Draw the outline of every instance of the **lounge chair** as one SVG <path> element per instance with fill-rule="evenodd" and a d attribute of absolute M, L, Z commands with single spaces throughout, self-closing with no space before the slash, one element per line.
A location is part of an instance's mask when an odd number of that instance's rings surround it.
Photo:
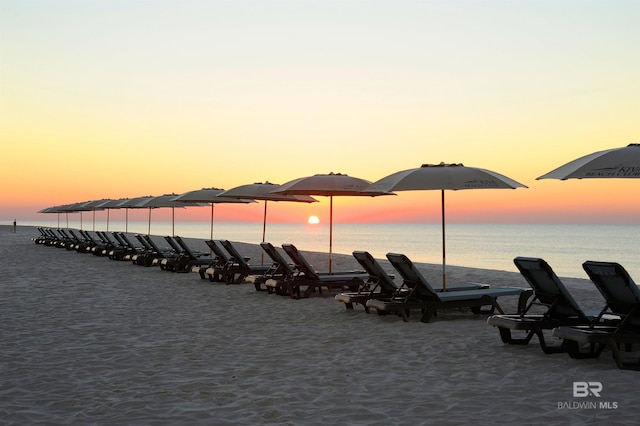
<path fill-rule="evenodd" d="M 165 269 L 177 272 L 190 272 L 194 266 L 201 267 L 199 266 L 209 265 L 213 262 L 214 258 L 210 257 L 204 257 L 202 253 L 193 251 L 180 236 L 174 236 L 173 239 L 170 237 L 165 237 L 166 241 L 171 241 L 178 244 L 176 250 L 180 250 L 180 254 L 176 258 L 170 259 L 162 259 L 161 264 Z"/>
<path fill-rule="evenodd" d="M 211 250 L 211 254 L 213 255 L 213 260 L 209 265 L 205 265 L 192 268 L 192 272 L 198 272 L 202 279 L 208 279 L 212 282 L 225 282 L 225 275 L 227 268 L 231 266 L 229 254 L 220 246 L 219 241 L 211 240 L 206 240 L 205 243 Z"/>
<path fill-rule="evenodd" d="M 631 345 L 640 343 L 640 290 L 628 273 L 620 264 L 612 262 L 602 262 L 586 261 L 582 266 L 605 299 L 606 304 L 599 318 L 607 314 L 613 314 L 621 319 L 612 325 L 597 323 L 584 326 L 561 326 L 554 329 L 552 335 L 563 339 L 569 355 L 573 358 L 598 358 L 604 348 L 609 348 L 618 368 L 623 369 L 640 370 L 640 360 L 629 361 L 622 353 L 621 346 L 627 350 L 631 350 Z M 588 349 L 585 353 L 580 348 L 584 345 L 588 345 Z"/>
<path fill-rule="evenodd" d="M 343 290 L 347 288 L 352 291 L 356 291 L 370 277 L 365 271 L 322 272 L 317 272 L 293 244 L 282 244 L 284 250 L 291 259 L 295 266 L 296 272 L 291 278 L 286 280 L 289 297 L 297 299 L 304 297 L 309 297 L 315 290 L 322 294 L 322 287 L 326 287 L 329 293 L 334 289 L 338 289 Z M 306 287 L 305 291 L 301 293 L 301 287 Z"/>
<path fill-rule="evenodd" d="M 496 309 L 499 313 L 504 313 L 497 301 L 498 296 L 515 295 L 520 296 L 525 289 L 519 288 L 480 288 L 468 290 L 437 292 L 428 282 L 407 256 L 402 254 L 388 253 L 387 258 L 398 272 L 411 290 L 403 294 L 399 294 L 388 300 L 372 299 L 366 302 L 368 307 L 376 309 L 380 315 L 389 312 L 399 313 L 404 321 L 407 322 L 410 309 L 418 309 L 422 310 L 421 322 L 429 322 L 438 310 L 447 309 L 468 308 L 475 314 L 482 314 L 493 313 Z M 488 306 L 488 309 L 481 309 Z"/>
<path fill-rule="evenodd" d="M 531 287 L 533 292 L 533 296 L 520 313 L 511 315 L 495 315 L 488 318 L 487 323 L 498 328 L 503 343 L 524 345 L 528 344 L 534 335 L 538 337 L 539 343 L 543 351 L 547 354 L 565 352 L 565 345 L 548 346 L 545 339 L 544 330 L 549 330 L 562 325 L 587 325 L 597 317 L 600 312 L 584 312 L 555 273 L 547 262 L 539 258 L 518 257 L 514 259 L 515 265 Z M 526 333 L 524 338 L 515 338 L 511 335 L 514 330 Z"/>
<path fill-rule="evenodd" d="M 369 279 L 359 288 L 357 292 L 344 292 L 335 296 L 335 300 L 345 303 L 346 310 L 353 309 L 353 304 L 360 304 L 364 306 L 366 313 L 370 312 L 366 302 L 371 299 L 390 299 L 394 297 L 401 297 L 407 295 L 412 290 L 406 281 L 399 285 L 396 284 L 394 280 L 395 276 L 387 273 L 376 259 L 369 253 L 365 251 L 354 251 L 353 256 L 369 275 Z M 455 285 L 448 287 L 450 291 L 470 290 L 482 288 L 489 288 L 487 284 L 468 283 L 470 284 Z M 435 292 L 440 292 L 442 288 L 434 288 Z"/>
<path fill-rule="evenodd" d="M 287 280 L 291 280 L 296 271 L 295 266 L 287 261 L 276 248 L 269 242 L 261 242 L 260 246 L 272 261 L 270 268 L 261 276 L 254 278 L 254 285 L 257 291 L 266 291 L 271 294 L 272 293 L 280 295 L 288 295 L 288 288 L 286 284 Z M 263 284 L 265 288 L 261 288 Z"/>
<path fill-rule="evenodd" d="M 123 242 L 126 248 L 127 252 L 122 258 L 122 260 L 131 260 L 132 257 L 140 253 L 143 253 L 145 249 L 144 246 L 140 247 L 133 244 L 124 232 L 114 232 L 114 234 L 117 234 L 122 242 Z"/>
<path fill-rule="evenodd" d="M 230 256 L 229 261 L 225 269 L 225 273 L 224 278 L 226 283 L 243 283 L 248 276 L 257 274 L 260 275 L 264 274 L 271 267 L 268 265 L 252 265 L 247 262 L 251 259 L 240 254 L 236 247 L 228 240 L 221 240 L 220 243 L 229 254 Z"/>
<path fill-rule="evenodd" d="M 356 292 L 343 292 L 338 294 L 333 298 L 337 301 L 344 303 L 347 310 L 352 310 L 355 304 L 361 304 L 368 314 L 369 308 L 365 303 L 371 299 L 390 299 L 395 292 L 401 290 L 394 281 L 394 276 L 387 273 L 380 264 L 369 252 L 363 251 L 353 251 L 353 256 L 368 274 L 368 279 L 360 286 Z"/>
<path fill-rule="evenodd" d="M 132 259 L 134 264 L 135 264 L 147 267 L 158 265 L 161 259 L 171 257 L 178 256 L 175 252 L 169 249 L 160 249 L 150 235 L 135 235 L 147 248 L 146 252 L 135 255 Z"/>
<path fill-rule="evenodd" d="M 106 232 L 96 231 L 96 233 L 102 242 L 99 246 L 92 249 L 92 252 L 97 255 L 104 256 L 108 256 L 110 251 L 114 248 L 117 247 L 117 243 L 112 240 Z"/>

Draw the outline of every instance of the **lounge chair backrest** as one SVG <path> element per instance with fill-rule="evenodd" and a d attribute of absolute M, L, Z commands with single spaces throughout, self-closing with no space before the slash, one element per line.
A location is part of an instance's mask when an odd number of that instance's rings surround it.
<path fill-rule="evenodd" d="M 141 243 L 145 249 L 146 250 L 150 251 L 154 249 L 153 248 L 144 237 L 140 234 L 136 234 L 135 237 Z"/>
<path fill-rule="evenodd" d="M 394 292 L 397 288 L 395 282 L 370 253 L 365 251 L 354 251 L 352 254 L 358 262 L 364 269 L 368 273 L 371 278 L 375 279 L 376 284 L 380 286 L 383 292 Z"/>
<path fill-rule="evenodd" d="M 83 238 L 86 242 L 95 243 L 94 239 L 91 236 L 87 231 L 81 230 L 80 229 L 80 234 L 81 234 Z"/>
<path fill-rule="evenodd" d="M 217 241 L 211 240 L 206 240 L 205 243 L 210 248 L 212 252 L 218 259 L 221 264 L 227 263 L 229 261 L 229 257 L 225 251 L 219 246 Z"/>
<path fill-rule="evenodd" d="M 118 233 L 118 234 L 127 247 L 131 248 L 135 249 L 135 247 L 133 244 L 125 234 L 121 232 Z"/>
<path fill-rule="evenodd" d="M 250 267 L 245 259 L 238 251 L 229 240 L 220 240 L 220 242 L 225 249 L 231 256 L 241 267 L 246 268 Z"/>
<path fill-rule="evenodd" d="M 165 236 L 164 238 L 175 253 L 181 253 L 183 250 L 180 245 L 177 244 L 171 236 Z"/>
<path fill-rule="evenodd" d="M 106 243 L 110 245 L 114 245 L 114 242 L 109 236 L 106 232 L 101 232 L 101 236 L 102 235 L 105 242 Z"/>
<path fill-rule="evenodd" d="M 587 261 L 583 263 L 583 267 L 593 283 L 594 283 L 605 299 L 608 307 L 612 313 L 625 317 L 630 316 L 626 321 L 636 326 L 640 326 L 640 290 L 628 273 L 620 264 L 613 262 L 603 262 Z"/>
<path fill-rule="evenodd" d="M 312 266 L 302 254 L 298 250 L 293 244 L 286 243 L 282 245 L 284 250 L 291 259 L 296 266 L 296 268 L 306 276 L 310 278 L 317 279 L 321 279 Z"/>
<path fill-rule="evenodd" d="M 266 253 L 279 268 L 281 268 L 286 275 L 294 274 L 294 270 L 291 266 L 276 248 L 269 242 L 263 242 L 259 244 Z"/>
<path fill-rule="evenodd" d="M 174 236 L 173 238 L 175 241 L 184 252 L 192 259 L 197 259 L 196 255 L 180 236 Z"/>
<path fill-rule="evenodd" d="M 122 247 L 126 247 L 127 245 L 123 239 L 120 236 L 117 232 L 112 232 L 113 237 L 117 240 L 118 244 Z"/>
<path fill-rule="evenodd" d="M 391 253 L 387 253 L 387 258 L 395 269 L 399 272 L 405 282 L 411 287 L 422 297 L 429 297 L 439 301 L 441 300 L 437 293 L 422 274 L 415 266 L 409 258 L 403 254 Z"/>
<path fill-rule="evenodd" d="M 70 235 L 71 235 L 73 240 L 78 241 L 78 242 L 82 240 L 75 234 L 75 232 L 71 229 L 68 230 L 68 231 Z"/>
<path fill-rule="evenodd" d="M 162 250 L 158 247 L 153 239 L 148 235 L 143 235 L 143 237 L 152 248 L 154 252 L 158 253 L 158 254 L 162 253 Z"/>
<path fill-rule="evenodd" d="M 579 306 L 568 290 L 560 280 L 547 262 L 540 258 L 516 257 L 514 263 L 520 272 L 535 292 L 536 301 L 550 308 L 549 316 L 556 317 L 561 317 L 566 316 L 570 317 L 577 316 L 586 318 L 584 313 Z"/>

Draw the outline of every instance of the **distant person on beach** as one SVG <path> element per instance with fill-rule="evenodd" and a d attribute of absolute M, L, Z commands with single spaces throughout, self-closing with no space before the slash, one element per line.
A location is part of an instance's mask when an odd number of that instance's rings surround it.
<path fill-rule="evenodd" d="M 16 233 L 17 225 L 16 221 L 14 218 L 13 225 L 13 232 Z"/>

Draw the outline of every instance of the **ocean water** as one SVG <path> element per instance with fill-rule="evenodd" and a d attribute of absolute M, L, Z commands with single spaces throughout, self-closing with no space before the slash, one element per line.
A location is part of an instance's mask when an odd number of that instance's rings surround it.
<path fill-rule="evenodd" d="M 516 271 L 512 261 L 515 256 L 541 257 L 545 259 L 559 276 L 587 278 L 580 264 L 586 260 L 613 261 L 621 263 L 640 284 L 640 225 L 571 225 L 525 224 L 447 224 L 446 229 L 446 255 L 447 265 Z M 356 249 L 370 251 L 375 257 L 382 258 L 389 252 L 404 253 L 416 262 L 442 263 L 442 230 L 440 224 L 333 224 L 333 253 L 349 254 Z M 265 240 L 274 244 L 293 243 L 301 250 L 329 252 L 329 225 L 267 223 Z M 262 242 L 263 223 L 251 223 L 215 222 L 214 227 L 214 238 L 253 243 Z M 172 235 L 208 239 L 211 231 L 209 222 L 177 222 L 172 226 L 171 222 L 152 222 L 149 227 L 152 235 Z M 126 231 L 140 233 L 148 233 L 149 222 L 110 222 L 109 231 Z M 106 230 L 106 224 L 84 220 L 83 227 L 87 230 Z M 52 220 L 20 224 L 58 227 L 58 222 Z M 69 221 L 69 227 L 79 228 L 81 224 Z M 60 227 L 66 227 L 66 223 L 61 222 Z"/>

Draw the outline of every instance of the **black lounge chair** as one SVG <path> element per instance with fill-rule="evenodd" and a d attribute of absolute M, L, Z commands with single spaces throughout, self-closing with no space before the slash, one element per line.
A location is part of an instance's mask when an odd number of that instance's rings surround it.
<path fill-rule="evenodd" d="M 355 304 L 361 304 L 368 314 L 369 308 L 365 303 L 371 299 L 390 299 L 394 293 L 400 290 L 394 281 L 394 276 L 387 273 L 380 264 L 369 252 L 363 251 L 353 251 L 353 256 L 368 274 L 368 279 L 360 286 L 356 292 L 343 292 L 338 294 L 333 298 L 337 301 L 344 303 L 347 310 L 352 310 Z"/>
<path fill-rule="evenodd" d="M 117 243 L 112 240 L 106 232 L 96 231 L 96 233 L 102 242 L 99 246 L 92 249 L 93 253 L 100 256 L 108 256 L 110 251 L 114 248 L 117 247 Z"/>
<path fill-rule="evenodd" d="M 524 289 L 518 288 L 482 288 L 486 285 L 478 284 L 482 287 L 470 290 L 461 290 L 441 292 L 437 292 L 428 282 L 407 256 L 402 254 L 388 253 L 387 258 L 402 277 L 407 284 L 411 291 L 402 294 L 398 294 L 388 300 L 371 299 L 367 303 L 368 307 L 376 309 L 380 315 L 389 312 L 399 313 L 404 321 L 407 322 L 410 309 L 419 309 L 423 312 L 420 321 L 426 323 L 430 321 L 437 311 L 443 309 L 468 308 L 475 314 L 482 314 L 493 313 L 496 309 L 499 313 L 504 313 L 497 301 L 497 297 L 509 295 L 521 295 Z M 490 309 L 481 309 L 488 306 Z"/>
<path fill-rule="evenodd" d="M 252 265 L 248 262 L 250 258 L 243 256 L 229 240 L 221 240 L 220 243 L 229 254 L 230 256 L 229 261 L 225 269 L 224 278 L 227 283 L 243 283 L 247 277 L 251 275 L 262 275 L 271 267 L 268 265 Z"/>
<path fill-rule="evenodd" d="M 487 323 L 498 328 L 503 343 L 524 345 L 528 344 L 534 335 L 538 337 L 539 343 L 543 351 L 548 354 L 566 351 L 565 345 L 549 346 L 545 339 L 544 330 L 549 330 L 564 325 L 588 325 L 597 317 L 600 312 L 584 312 L 558 277 L 547 262 L 540 258 L 518 257 L 514 259 L 515 265 L 531 287 L 533 292 L 533 296 L 520 313 L 511 315 L 495 315 L 488 318 Z M 512 337 L 512 331 L 520 331 L 525 333 L 524 338 L 516 338 Z"/>
<path fill-rule="evenodd" d="M 206 240 L 205 244 L 210 248 L 213 259 L 210 264 L 197 267 L 197 271 L 202 279 L 208 279 L 212 282 L 225 282 L 225 274 L 228 266 L 230 268 L 230 258 L 228 253 L 220 246 L 219 241 L 211 240 Z M 192 270 L 193 272 L 196 268 L 195 266 Z"/>
<path fill-rule="evenodd" d="M 621 346 L 629 352 L 632 345 L 640 343 L 640 290 L 628 273 L 620 264 L 613 262 L 602 262 L 586 261 L 582 266 L 605 299 L 606 304 L 598 319 L 607 314 L 611 314 L 621 318 L 618 322 L 612 325 L 597 323 L 584 326 L 561 326 L 554 329 L 551 335 L 564 339 L 564 344 L 569 355 L 573 358 L 598 358 L 604 348 L 609 348 L 619 369 L 640 370 L 640 360 L 629 361 L 622 353 Z M 584 345 L 588 346 L 586 353 L 580 349 Z"/>
<path fill-rule="evenodd" d="M 167 270 L 178 272 L 191 272 L 193 267 L 199 267 L 211 264 L 215 259 L 211 257 L 206 257 L 201 253 L 192 250 L 180 236 L 174 236 L 173 239 L 170 237 L 164 237 L 168 242 L 171 241 L 177 244 L 176 249 L 181 251 L 177 257 L 172 259 L 161 259 L 161 265 Z"/>
<path fill-rule="evenodd" d="M 289 297 L 297 299 L 304 297 L 309 297 L 315 290 L 322 294 L 322 287 L 326 287 L 329 293 L 334 289 L 357 291 L 357 289 L 370 277 L 367 273 L 363 271 L 321 272 L 317 272 L 293 244 L 282 244 L 284 250 L 294 263 L 296 272 L 290 279 L 286 280 Z M 301 287 L 306 287 L 305 291 L 301 293 Z"/>
<path fill-rule="evenodd" d="M 254 278 L 254 285 L 257 291 L 266 291 L 271 294 L 272 293 L 280 295 L 288 295 L 288 288 L 286 282 L 292 278 L 296 271 L 295 266 L 287 261 L 276 248 L 269 242 L 263 242 L 259 244 L 263 250 L 272 261 L 272 263 L 268 270 L 261 276 Z M 263 284 L 265 288 L 262 288 Z"/>
<path fill-rule="evenodd" d="M 171 257 L 178 256 L 173 250 L 159 248 L 153 239 L 148 235 L 136 235 L 136 238 L 144 244 L 147 249 L 142 253 L 133 256 L 132 260 L 134 264 L 147 267 L 158 265 L 161 259 Z"/>
<path fill-rule="evenodd" d="M 113 237 L 117 240 L 117 245 L 109 251 L 108 257 L 113 260 L 127 260 L 133 255 L 139 253 L 135 246 L 127 239 L 125 233 L 117 232 L 112 232 Z"/>
<path fill-rule="evenodd" d="M 335 300 L 345 303 L 346 309 L 353 309 L 353 303 L 361 304 L 365 307 L 365 311 L 369 313 L 369 308 L 365 303 L 371 299 L 375 299 L 388 300 L 395 297 L 407 296 L 412 289 L 408 286 L 409 282 L 405 281 L 401 285 L 397 285 L 394 280 L 395 276 L 387 273 L 376 259 L 369 253 L 365 251 L 354 251 L 353 256 L 369 275 L 369 279 L 359 288 L 357 292 L 344 292 L 335 296 Z M 470 284 L 455 285 L 448 287 L 449 291 L 471 290 L 481 288 L 489 288 L 487 284 L 468 283 Z M 442 288 L 434 288 L 435 292 L 440 292 Z"/>

